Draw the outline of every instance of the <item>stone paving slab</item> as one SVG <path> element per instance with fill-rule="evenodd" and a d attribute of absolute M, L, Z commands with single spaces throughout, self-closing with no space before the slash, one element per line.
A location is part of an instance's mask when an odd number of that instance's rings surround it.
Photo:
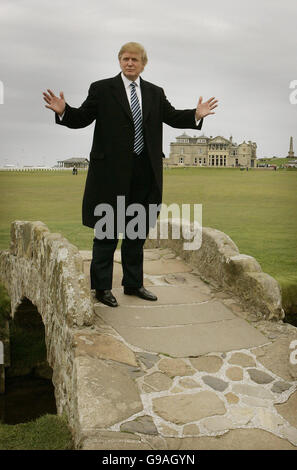
<path fill-rule="evenodd" d="M 119 449 L 124 450 L 191 450 L 296 450 L 296 447 L 287 440 L 279 437 L 265 430 L 259 429 L 238 429 L 232 430 L 220 436 L 187 437 L 181 438 L 169 438 L 156 440 L 156 438 L 142 434 L 134 435 L 132 433 L 118 432 L 99 432 L 86 438 L 83 442 L 81 447 L 85 450 L 115 450 Z"/>
<path fill-rule="evenodd" d="M 181 273 L 190 272 L 194 269 L 189 265 L 180 260 L 174 259 L 163 259 L 158 260 L 144 260 L 144 272 L 151 275 L 155 275 L 175 273 Z"/>
<path fill-rule="evenodd" d="M 82 449 L 153 449 L 157 450 L 226 449 L 234 450 L 247 449 L 297 449 L 296 402 L 297 384 L 288 367 L 289 342 L 296 337 L 297 331 L 289 338 L 285 326 L 255 318 L 251 320 L 250 312 L 243 312 L 238 300 L 228 292 L 224 292 L 213 284 L 204 283 L 191 267 L 176 257 L 169 249 L 145 250 L 144 282 L 158 297 L 158 302 L 148 302 L 133 296 L 124 295 L 121 285 L 122 273 L 119 249 L 115 255 L 113 292 L 120 305 L 114 310 L 94 300 L 96 322 L 88 332 L 78 332 L 76 358 L 78 380 L 84 400 L 79 402 L 81 421 L 86 435 L 81 442 Z M 85 270 L 89 269 L 88 253 L 85 253 Z"/>
<path fill-rule="evenodd" d="M 296 450 L 296 447 L 294 446 L 286 440 L 280 438 L 265 430 L 257 429 L 238 429 L 236 430 L 232 430 L 218 437 L 195 437 L 179 439 L 172 438 L 166 440 L 168 450 Z"/>
<path fill-rule="evenodd" d="M 123 294 L 123 288 L 114 288 L 112 291 L 116 298 L 120 306 L 124 305 L 135 306 L 141 305 L 146 307 L 151 305 L 157 306 L 162 305 L 185 304 L 202 302 L 210 300 L 211 296 L 205 293 L 201 293 L 198 287 L 185 286 L 181 289 L 179 289 L 175 286 L 156 286 L 156 285 L 148 290 L 152 291 L 158 298 L 157 302 L 152 302 L 148 305 L 148 301 L 139 298 L 135 296 L 131 296 Z"/>
<path fill-rule="evenodd" d="M 297 390 L 296 392 L 292 394 L 287 402 L 282 404 L 276 405 L 276 408 L 279 414 L 285 418 L 291 425 L 297 427 Z"/>
<path fill-rule="evenodd" d="M 131 433 L 123 432 L 112 432 L 96 431 L 98 432 L 89 433 L 82 441 L 80 445 L 81 449 L 86 450 L 115 450 L 119 449 L 124 450 L 150 450 L 153 448 L 147 443 L 141 441 L 141 438 Z"/>
<path fill-rule="evenodd" d="M 178 394 L 168 397 L 168 396 L 156 398 L 153 401 L 153 406 L 154 412 L 166 420 L 179 424 L 186 424 L 192 421 L 196 421 L 209 416 L 218 415 L 224 415 L 226 411 L 224 404 L 215 392 L 202 391 L 197 393 L 187 394 L 182 395 Z"/>
<path fill-rule="evenodd" d="M 187 286 L 199 287 L 200 292 L 206 293 L 210 293 L 211 291 L 210 287 L 206 283 L 202 281 L 198 275 L 193 272 L 185 272 L 181 273 L 175 273 L 160 275 L 160 278 L 167 284 L 173 285 L 181 287 Z"/>
<path fill-rule="evenodd" d="M 115 362 L 111 365 L 102 360 L 91 357 L 83 356 L 75 358 L 76 375 L 78 386 L 78 405 L 80 416 L 80 421 L 82 429 L 89 429 L 109 426 L 114 423 L 142 410 L 142 404 L 139 392 L 135 383 L 131 377 L 120 367 Z"/>
<path fill-rule="evenodd" d="M 155 327 L 185 325 L 192 325 L 198 323 L 207 323 L 220 322 L 224 320 L 234 320 L 236 317 L 225 305 L 216 300 L 198 304 L 182 305 L 151 307 L 136 306 L 130 307 L 119 307 L 113 309 L 102 307 L 96 304 L 95 309 L 96 314 L 102 318 L 116 329 L 119 327 Z M 146 301 L 135 298 L 136 301 L 139 300 L 139 304 Z"/>
<path fill-rule="evenodd" d="M 244 348 L 249 348 L 259 346 L 267 343 L 267 339 L 244 320 L 236 318 L 234 319 L 216 322 L 203 323 L 199 323 L 187 325 L 166 327 L 146 327 L 118 326 L 116 329 L 121 336 L 130 344 L 146 351 L 150 351 L 169 355 L 173 357 L 181 357 L 196 356 L 218 351 L 223 352 Z"/>
<path fill-rule="evenodd" d="M 115 338 L 111 335 L 99 333 L 89 333 L 83 334 L 79 333 L 74 335 L 75 357 L 84 356 L 95 357 L 101 359 L 110 359 L 117 362 L 128 364 L 128 365 L 137 367 L 135 355 L 123 342 Z"/>

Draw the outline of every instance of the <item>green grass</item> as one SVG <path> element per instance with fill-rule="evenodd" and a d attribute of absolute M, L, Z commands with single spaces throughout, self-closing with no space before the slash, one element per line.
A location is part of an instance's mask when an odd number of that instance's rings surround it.
<path fill-rule="evenodd" d="M 34 421 L 14 425 L 2 424 L 0 422 L 0 450 L 69 450 L 74 448 L 71 433 L 68 427 L 65 417 L 46 414 Z"/>
<path fill-rule="evenodd" d="M 163 201 L 168 204 L 173 203 L 201 203 L 203 207 L 203 225 L 216 228 L 228 234 L 234 241 L 241 252 L 255 257 L 259 262 L 263 270 L 277 279 L 281 285 L 284 305 L 288 310 L 297 302 L 297 171 L 283 170 L 272 171 L 258 170 L 242 171 L 238 169 L 220 168 L 182 168 L 164 170 L 164 188 Z M 92 249 L 93 230 L 81 225 L 81 204 L 86 176 L 86 172 L 80 172 L 76 177 L 69 172 L 0 172 L 0 249 L 8 248 L 10 224 L 13 220 L 40 220 L 47 224 L 51 231 L 61 233 L 80 249 Z"/>
<path fill-rule="evenodd" d="M 288 164 L 291 161 L 296 159 L 296 157 L 294 158 L 287 158 L 285 157 L 281 158 L 277 157 L 273 157 L 271 158 L 262 158 L 258 160 L 257 159 L 257 163 L 263 164 L 276 165 L 277 167 Z"/>
<path fill-rule="evenodd" d="M 14 220 L 40 220 L 48 225 L 49 229 L 54 232 L 59 232 L 69 239 L 70 242 L 85 249 L 89 248 L 93 235 L 92 230 L 81 225 L 81 203 L 86 175 L 86 172 L 82 172 L 75 176 L 68 172 L 0 172 L 1 201 L 0 206 L 0 247 L 5 248 L 9 246 L 9 225 Z"/>
<path fill-rule="evenodd" d="M 165 188 L 164 201 L 168 204 L 178 200 L 184 203 L 201 203 L 203 207 L 203 225 L 218 229 L 228 234 L 238 246 L 240 252 L 255 257 L 259 262 L 263 270 L 277 279 L 281 285 L 284 304 L 287 309 L 291 308 L 293 302 L 297 307 L 297 172 L 284 170 L 272 171 L 258 170 L 242 171 L 235 169 L 185 168 L 183 169 L 173 169 L 165 171 Z"/>

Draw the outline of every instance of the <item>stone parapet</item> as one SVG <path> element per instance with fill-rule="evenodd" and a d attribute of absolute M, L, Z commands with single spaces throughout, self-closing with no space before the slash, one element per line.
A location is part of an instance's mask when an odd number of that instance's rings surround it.
<path fill-rule="evenodd" d="M 24 299 L 29 299 L 36 307 L 42 319 L 45 329 L 45 338 L 48 362 L 53 371 L 53 380 L 58 413 L 66 413 L 71 428 L 75 428 L 77 424 L 76 393 L 77 384 L 73 377 L 74 373 L 75 351 L 74 340 L 75 332 L 79 329 L 93 325 L 94 313 L 88 280 L 83 271 L 83 260 L 77 248 L 59 234 L 50 232 L 46 225 L 41 222 L 14 221 L 11 226 L 11 242 L 9 250 L 0 251 L 0 280 L 8 291 L 11 301 L 11 316 L 13 317 Z"/>
<path fill-rule="evenodd" d="M 177 219 L 161 220 L 161 224 L 168 225 L 168 237 L 161 239 L 160 221 L 158 220 L 157 238 L 153 239 L 148 238 L 145 245 L 146 248 L 152 248 L 159 247 L 172 249 L 185 261 L 195 268 L 203 280 L 210 282 L 236 295 L 248 310 L 255 313 L 266 320 L 278 321 L 283 319 L 285 315 L 282 306 L 282 300 L 280 286 L 274 278 L 263 272 L 259 263 L 253 257 L 240 253 L 238 248 L 229 236 L 219 230 L 207 227 L 199 228 L 194 232 L 193 224 L 183 221 L 183 231 L 181 222 Z M 184 238 L 183 233 L 192 233 L 201 243 L 200 249 L 184 250 L 184 243 L 188 243 L 189 239 Z M 180 234 L 179 238 L 174 238 L 173 234 Z"/>
<path fill-rule="evenodd" d="M 0 265 L 3 285 L 9 286 L 9 292 L 12 304 L 12 315 L 23 297 L 29 298 L 36 306 L 41 315 L 49 315 L 53 313 L 58 316 L 60 324 L 65 321 L 69 327 L 91 325 L 93 316 L 89 285 L 83 270 L 83 260 L 77 247 L 73 245 L 59 233 L 51 233 L 45 224 L 41 222 L 14 221 L 11 225 L 11 238 L 10 251 L 0 251 Z"/>

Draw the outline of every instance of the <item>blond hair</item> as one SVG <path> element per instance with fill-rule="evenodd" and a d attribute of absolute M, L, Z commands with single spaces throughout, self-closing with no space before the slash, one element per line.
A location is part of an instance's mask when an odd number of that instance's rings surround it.
<path fill-rule="evenodd" d="M 142 62 L 144 66 L 147 64 L 148 60 L 146 51 L 142 45 L 136 42 L 128 42 L 122 46 L 118 54 L 118 59 L 120 60 L 122 55 L 126 52 L 135 53 L 140 53 L 142 60 Z"/>

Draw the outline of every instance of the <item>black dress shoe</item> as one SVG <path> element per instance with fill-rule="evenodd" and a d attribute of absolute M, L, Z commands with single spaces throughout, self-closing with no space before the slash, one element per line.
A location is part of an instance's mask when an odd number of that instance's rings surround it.
<path fill-rule="evenodd" d="M 104 304 L 109 306 L 112 307 L 117 307 L 118 305 L 116 298 L 115 298 L 111 292 L 111 290 L 96 290 L 96 296 L 97 300 L 98 300 Z"/>
<path fill-rule="evenodd" d="M 156 296 L 151 292 L 146 289 L 143 286 L 139 288 L 128 287 L 124 287 L 124 294 L 129 295 L 134 295 L 146 300 L 155 301 L 157 300 L 157 296 Z"/>

